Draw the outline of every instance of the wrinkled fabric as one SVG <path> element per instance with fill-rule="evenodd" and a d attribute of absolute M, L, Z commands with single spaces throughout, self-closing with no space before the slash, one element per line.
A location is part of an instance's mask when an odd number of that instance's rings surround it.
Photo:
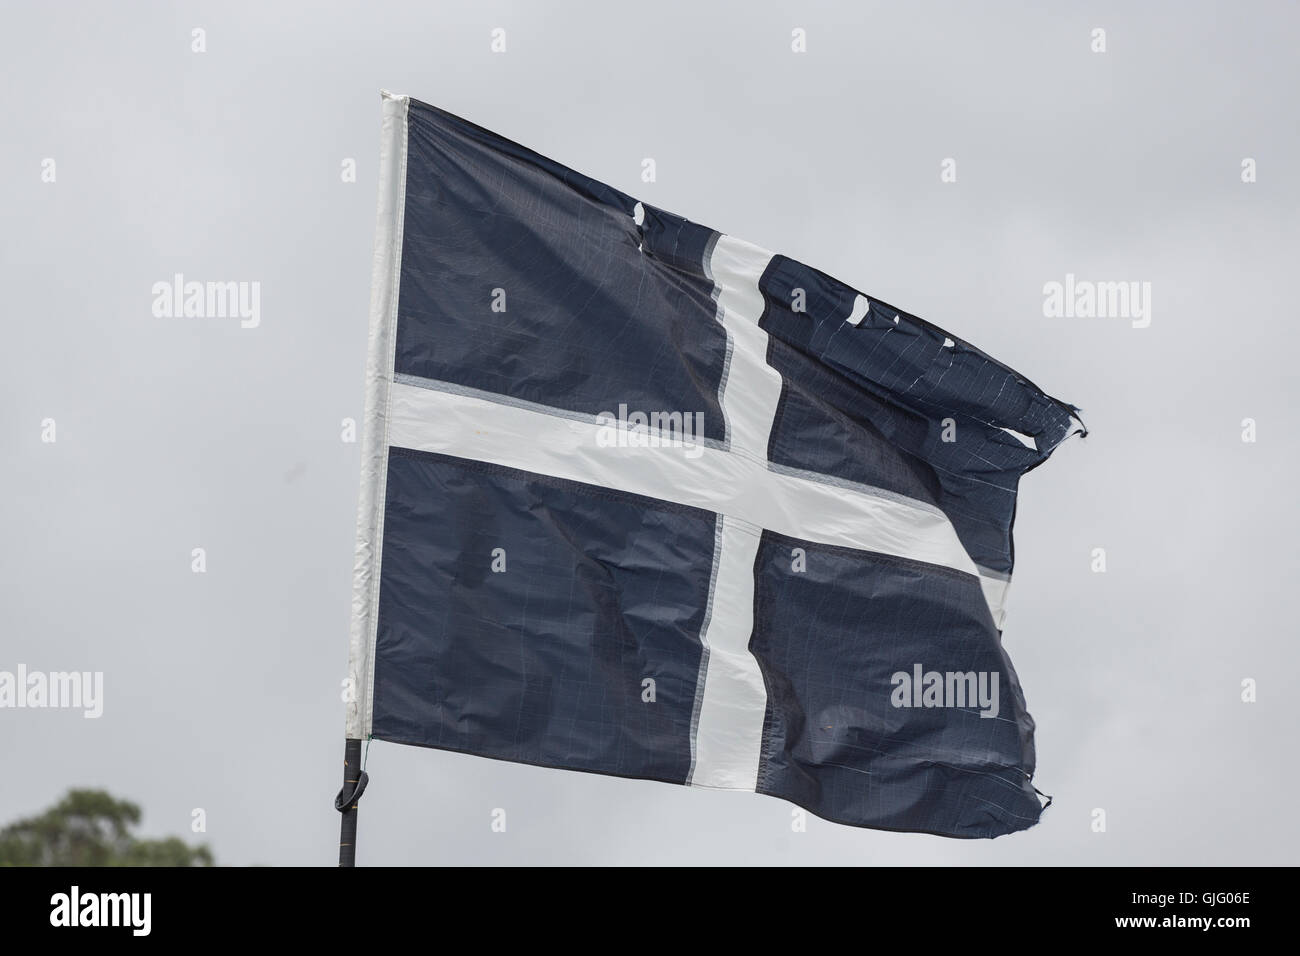
<path fill-rule="evenodd" d="M 764 343 L 757 358 L 737 336 L 747 305 L 723 317 L 725 292 L 710 266 L 720 234 L 632 198 L 441 110 L 410 100 L 396 324 L 389 371 L 395 394 L 382 487 L 382 553 L 377 593 L 370 731 L 374 738 L 550 767 L 769 793 L 840 824 L 987 838 L 1031 827 L 1039 818 L 1032 717 L 1001 639 L 1001 601 L 1014 564 L 1012 533 L 1018 481 L 1079 427 L 1074 409 L 956 336 L 784 256 L 766 254 L 749 290 Z M 582 441 L 620 408 L 699 415 L 699 458 L 689 448 L 633 454 Z M 706 735 L 739 752 L 740 779 L 707 771 Z M 730 666 L 719 635 L 739 622 L 747 631 L 732 685 L 709 669 Z M 775 411 L 758 425 L 767 447 L 743 448 L 744 422 L 767 390 Z M 720 552 L 725 539 L 746 547 L 741 587 Z M 729 717 L 726 701 L 705 697 L 735 685 L 752 695 Z M 841 502 L 848 518 L 830 521 L 816 502 Z M 925 703 L 928 674 L 944 685 Z M 975 691 L 997 687 L 995 705 Z"/>

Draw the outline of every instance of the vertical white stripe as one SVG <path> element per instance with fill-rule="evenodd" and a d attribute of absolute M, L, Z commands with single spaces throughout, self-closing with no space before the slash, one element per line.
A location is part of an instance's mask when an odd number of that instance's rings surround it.
<path fill-rule="evenodd" d="M 404 214 L 409 97 L 383 92 L 380 151 L 378 212 L 372 266 L 365 409 L 362 427 L 361 478 L 358 508 L 349 651 L 349 678 L 354 695 L 346 710 L 346 737 L 358 740 L 370 735 L 373 697 L 373 660 L 382 551 L 383 515 L 387 467 L 390 388 L 392 382 Z"/>
<path fill-rule="evenodd" d="M 765 683 L 757 662 L 747 647 L 752 634 L 755 579 L 754 566 L 762 529 L 738 518 L 719 515 L 721 551 L 719 555 L 709 624 L 700 635 L 708 657 L 695 741 L 694 761 L 689 780 L 690 785 L 727 789 L 754 790 L 758 773 L 763 725 L 767 700 Z"/>
<path fill-rule="evenodd" d="M 767 364 L 768 335 L 757 325 L 763 311 L 763 299 L 758 283 L 773 254 L 751 244 L 723 235 L 714 244 L 708 263 L 709 272 L 717 288 L 718 313 L 731 344 L 731 359 L 722 399 L 723 413 L 728 425 L 728 435 L 731 448 L 763 461 L 767 460 L 767 446 L 782 386 L 781 376 Z"/>
<path fill-rule="evenodd" d="M 762 529 L 754 524 L 719 514 L 721 547 L 709 621 L 701 636 L 708 656 L 693 749 L 694 756 L 689 781 L 694 786 L 754 790 L 756 786 L 767 697 L 760 667 L 748 648 L 754 625 L 755 562 Z M 758 325 L 764 303 L 758 283 L 772 255 L 751 243 L 719 235 L 706 264 L 717 289 L 718 316 L 728 335 L 731 357 L 721 401 L 731 452 L 766 463 L 768 442 L 782 387 L 781 376 L 766 363 L 768 336 Z"/>

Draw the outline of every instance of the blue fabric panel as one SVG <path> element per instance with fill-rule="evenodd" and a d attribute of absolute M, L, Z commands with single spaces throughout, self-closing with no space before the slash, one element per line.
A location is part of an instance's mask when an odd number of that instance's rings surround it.
<path fill-rule="evenodd" d="M 690 727 L 701 655 L 700 634 L 713 559 L 715 515 L 615 491 L 445 456 L 394 449 L 389 461 L 375 672 L 373 734 L 376 738 L 541 765 L 684 783 L 690 767 Z M 655 702 L 642 701 L 645 678 L 655 680 Z M 505 571 L 493 571 L 494 549 L 504 551 Z"/>
<path fill-rule="evenodd" d="M 434 107 L 410 102 L 406 196 L 395 372 L 443 381 L 594 416 L 625 403 L 633 410 L 703 413 L 704 436 L 721 440 L 726 435 L 717 399 L 727 346 L 700 256 L 711 231 L 670 214 L 655 210 L 644 236 L 633 221 L 634 199 Z"/>
<path fill-rule="evenodd" d="M 750 646 L 764 675 L 768 698 L 758 790 L 798 804 L 831 821 L 884 829 L 917 830 L 958 837 L 991 837 L 1032 826 L 1041 808 L 1030 781 L 1034 769 L 1033 728 L 1017 680 L 974 577 L 892 557 L 787 538 L 765 531 L 756 562 L 755 627 Z M 899 672 L 913 675 L 918 664 L 926 672 L 983 675 L 988 706 L 981 708 L 978 693 L 958 707 L 956 695 L 936 697 L 924 707 L 924 696 L 902 698 L 923 706 L 894 706 L 900 688 L 891 679 Z M 804 570 L 797 570 L 795 548 L 803 549 Z M 994 674 L 997 681 L 997 711 L 992 707 Z"/>
<path fill-rule="evenodd" d="M 769 458 L 776 463 L 878 487 L 937 505 L 948 515 L 972 559 L 983 568 L 1010 574 L 1015 557 L 1011 534 L 1019 477 L 1045 460 L 1073 428 L 1075 408 L 1048 396 L 1024 377 L 947 332 L 871 296 L 867 317 L 856 327 L 845 322 L 859 293 L 830 276 L 783 256 L 775 256 L 760 283 L 766 306 L 761 325 L 772 337 L 768 360 L 784 377 L 784 389 L 770 439 Z M 803 290 L 804 311 L 795 311 L 795 290 Z M 1031 449 L 1006 428 L 1035 439 Z"/>

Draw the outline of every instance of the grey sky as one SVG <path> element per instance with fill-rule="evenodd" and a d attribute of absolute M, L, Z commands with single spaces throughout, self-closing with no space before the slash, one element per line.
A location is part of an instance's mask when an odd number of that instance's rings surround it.
<path fill-rule="evenodd" d="M 1023 481 L 1016 530 L 1017 565 L 1004 638 L 1038 725 L 1038 786 L 1057 799 L 1037 828 L 987 843 L 858 830 L 809 819 L 807 833 L 791 833 L 789 804 L 767 798 L 560 772 L 375 742 L 357 857 L 363 863 L 1296 863 L 1296 652 L 1295 355 L 1300 339 L 1289 282 L 1299 251 L 1297 7 L 1289 3 L 1089 4 L 1070 10 L 1003 3 L 842 3 L 79 3 L 6 5 L 0 35 L 0 273 L 7 310 L 0 373 L 4 495 L 0 495 L 0 669 L 104 671 L 104 714 L 0 709 L 0 824 L 48 806 L 70 785 L 101 786 L 144 805 L 147 832 L 189 834 L 192 808 L 207 811 L 207 839 L 222 863 L 334 863 L 352 555 L 360 446 L 340 441 L 340 420 L 361 417 L 381 86 L 443 107 L 658 206 L 801 260 L 951 330 L 1083 409 L 1092 436 L 1071 441 Z M 261 320 L 155 318 L 151 286 L 179 272 L 192 279 L 261 282 Z M 1043 317 L 1043 285 L 1066 277 L 1152 283 L 1151 321 Z M 506 29 L 507 53 L 489 51 L 492 28 Z M 642 158 L 656 159 L 658 182 L 640 182 Z M 1246 677 L 1259 681 L 1257 704 L 1239 700 Z M 1258 161 L 1258 183 L 1240 181 L 1244 157 Z M 190 572 L 194 547 L 207 549 L 207 573 Z M 807 53 L 790 52 L 793 28 L 807 30 Z M 508 810 L 507 833 L 490 832 L 495 807 Z M 1258 442 L 1240 440 L 1245 417 L 1258 420 Z M 1107 810 L 1107 833 L 1090 830 L 1095 807 Z M 946 157 L 957 160 L 957 182 L 939 181 Z M 41 442 L 43 419 L 57 421 L 57 443 Z M 206 53 L 191 52 L 193 28 L 206 29 Z M 1106 548 L 1107 573 L 1089 569 L 1096 547 Z M 1106 53 L 1089 49 L 1095 27 L 1106 29 Z M 56 182 L 41 182 L 43 159 L 55 159 Z M 349 156 L 359 181 L 340 181 Z"/>

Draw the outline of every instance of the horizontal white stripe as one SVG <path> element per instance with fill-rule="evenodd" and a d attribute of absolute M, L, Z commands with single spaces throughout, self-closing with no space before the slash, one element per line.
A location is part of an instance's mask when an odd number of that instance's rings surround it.
<path fill-rule="evenodd" d="M 771 471 L 763 463 L 741 454 L 701 445 L 690 447 L 600 447 L 598 436 L 610 427 L 499 403 L 474 396 L 396 382 L 391 385 L 389 445 L 436 452 L 643 495 L 732 516 L 753 525 L 804 540 L 883 553 L 979 574 L 946 517 L 936 511 L 913 507 L 903 502 Z"/>

